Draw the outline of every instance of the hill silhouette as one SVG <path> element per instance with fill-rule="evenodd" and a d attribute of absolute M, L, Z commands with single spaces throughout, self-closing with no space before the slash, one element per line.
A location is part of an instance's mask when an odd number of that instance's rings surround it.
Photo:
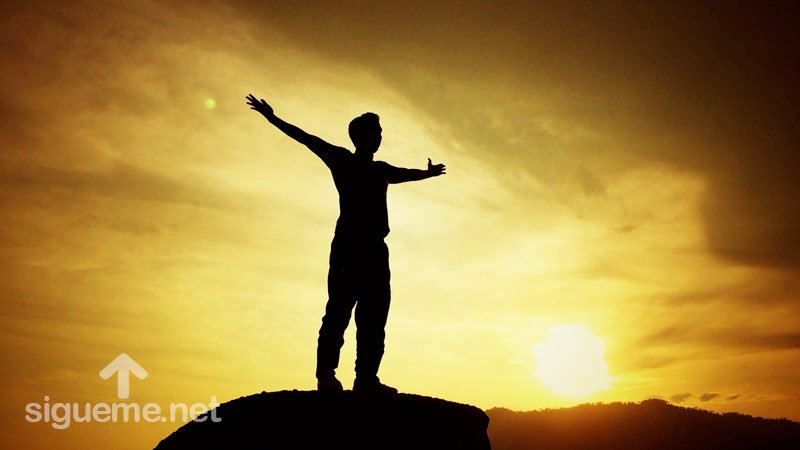
<path fill-rule="evenodd" d="M 680 407 L 661 400 L 652 399 L 638 403 L 585 404 L 571 408 L 521 412 L 515 412 L 502 408 L 495 408 L 487 411 L 491 420 L 489 430 L 493 450 L 583 450 L 637 449 L 658 450 L 711 450 L 715 449 L 736 450 L 800 450 L 800 423 L 785 420 L 757 418 L 736 413 L 719 414 L 704 410 Z"/>
<path fill-rule="evenodd" d="M 281 391 L 268 393 L 264 392 L 230 401 L 217 407 L 216 414 L 220 421 L 189 422 L 160 442 L 155 449 L 304 449 L 319 448 L 367 450 L 392 449 L 439 450 L 443 449 L 486 450 L 491 449 L 487 434 L 488 418 L 484 412 L 475 407 L 433 398 L 409 394 L 382 396 L 371 396 L 348 391 L 336 393 L 322 393 L 315 391 Z"/>

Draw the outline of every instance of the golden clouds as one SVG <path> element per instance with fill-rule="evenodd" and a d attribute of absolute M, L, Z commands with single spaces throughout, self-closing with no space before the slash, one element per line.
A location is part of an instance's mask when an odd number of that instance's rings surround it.
<path fill-rule="evenodd" d="M 11 9 L 2 26 L 0 181 L 3 349 L 7 395 L 18 403 L 39 392 L 19 379 L 55 380 L 46 387 L 50 395 L 101 395 L 104 384 L 55 376 L 72 371 L 92 374 L 122 350 L 130 354 L 153 374 L 141 391 L 152 397 L 217 395 L 220 400 L 263 389 L 312 387 L 314 341 L 324 302 L 327 249 L 337 212 L 335 191 L 328 171 L 314 156 L 270 128 L 243 104 L 249 90 L 272 101 L 280 116 L 336 144 L 347 145 L 346 123 L 368 109 L 381 114 L 385 141 L 378 157 L 402 166 L 421 167 L 428 157 L 448 163 L 449 175 L 412 186 L 393 186 L 389 191 L 394 301 L 389 328 L 385 378 L 409 390 L 480 404 L 524 409 L 561 404 L 535 384 L 529 350 L 553 325 L 581 322 L 604 338 L 611 372 L 623 381 L 595 400 L 637 400 L 652 395 L 715 392 L 712 407 L 798 417 L 796 373 L 786 362 L 796 358 L 797 277 L 792 265 L 795 154 L 785 152 L 794 132 L 781 114 L 794 95 L 790 69 L 774 67 L 786 55 L 753 27 L 729 49 L 722 38 L 742 17 L 725 11 L 707 42 L 695 27 L 715 17 L 689 9 L 562 6 L 460 6 L 450 9 L 430 4 L 395 12 L 395 5 L 295 11 L 297 6 L 241 3 L 192 9 L 138 2 L 113 7 L 91 2 L 64 7 L 45 2 Z M 764 65 L 736 61 L 737 49 L 763 59 Z M 159 432 L 142 429 L 137 447 L 154 442 Z M 6 424 L 23 419 L 18 409 L 6 409 Z M 353 349 L 346 347 L 342 365 L 346 379 Z M 754 18 L 759 27 L 769 16 L 763 11 Z M 776 37 L 788 33 L 778 20 Z"/>

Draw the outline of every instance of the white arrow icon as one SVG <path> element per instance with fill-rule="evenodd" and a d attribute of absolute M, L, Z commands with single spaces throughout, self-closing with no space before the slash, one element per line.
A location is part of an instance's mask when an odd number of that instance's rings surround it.
<path fill-rule="evenodd" d="M 148 372 L 137 363 L 126 353 L 121 353 L 111 362 L 99 372 L 100 377 L 107 379 L 115 373 L 118 373 L 118 379 L 117 394 L 119 399 L 127 399 L 129 396 L 129 374 L 132 373 L 139 379 L 143 379 L 148 376 Z"/>

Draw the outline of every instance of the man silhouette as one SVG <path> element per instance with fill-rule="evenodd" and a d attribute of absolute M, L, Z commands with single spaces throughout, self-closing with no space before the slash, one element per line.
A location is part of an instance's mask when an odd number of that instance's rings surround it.
<path fill-rule="evenodd" d="M 271 106 L 249 94 L 246 103 L 260 113 L 273 125 L 290 137 L 307 147 L 330 168 L 339 196 L 340 213 L 331 247 L 328 277 L 328 299 L 318 338 L 316 375 L 319 391 L 340 391 L 344 389 L 335 375 L 345 330 L 348 326 L 353 308 L 355 312 L 357 352 L 353 390 L 372 393 L 397 393 L 396 389 L 381 383 L 377 375 L 384 349 L 385 326 L 390 302 L 390 277 L 388 248 L 383 240 L 389 232 L 386 197 L 388 184 L 420 180 L 444 174 L 444 164 L 432 164 L 429 158 L 427 170 L 400 168 L 372 159 L 381 142 L 381 128 L 378 115 L 368 112 L 352 120 L 349 125 L 349 135 L 355 147 L 355 152 L 328 143 L 277 117 Z"/>

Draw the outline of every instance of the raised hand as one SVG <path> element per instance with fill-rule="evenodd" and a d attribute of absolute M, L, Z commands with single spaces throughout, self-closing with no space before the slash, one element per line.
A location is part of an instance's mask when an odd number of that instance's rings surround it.
<path fill-rule="evenodd" d="M 433 165 L 430 158 L 428 158 L 428 163 L 427 170 L 431 177 L 432 176 L 438 176 L 444 174 L 446 174 L 446 168 L 444 164 L 439 164 Z"/>
<path fill-rule="evenodd" d="M 272 107 L 263 99 L 259 101 L 256 97 L 250 94 L 246 97 L 247 101 L 247 104 L 251 106 L 251 109 L 257 111 L 267 118 L 274 116 L 274 112 Z"/>

